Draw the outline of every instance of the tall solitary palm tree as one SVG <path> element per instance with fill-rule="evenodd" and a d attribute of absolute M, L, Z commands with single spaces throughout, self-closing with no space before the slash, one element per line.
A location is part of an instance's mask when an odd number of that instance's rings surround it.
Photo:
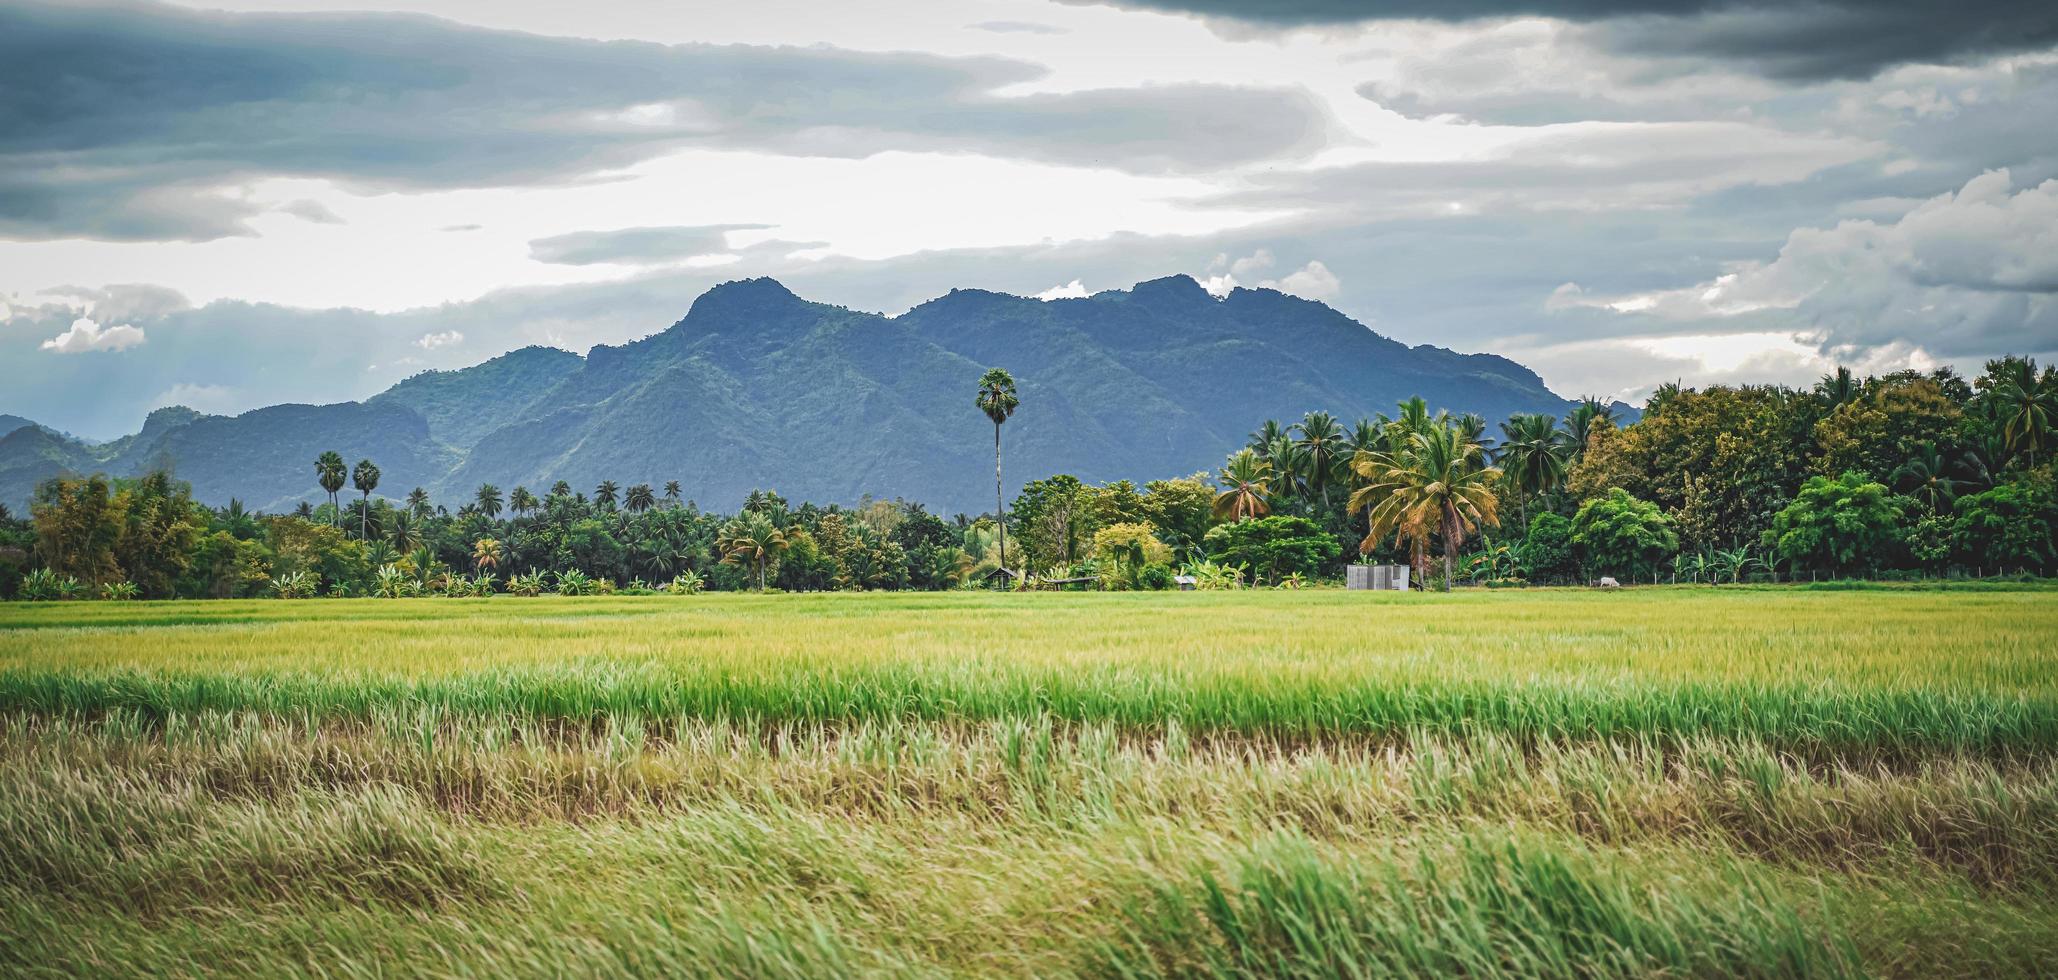
<path fill-rule="evenodd" d="M 991 368 L 981 377 L 975 404 L 994 424 L 995 440 L 996 517 L 999 528 L 999 567 L 1006 569 L 1005 536 L 1005 512 L 1002 471 L 1001 426 L 1008 420 L 1019 405 L 1015 382 L 1009 372 L 1000 368 Z"/>
<path fill-rule="evenodd" d="M 655 505 L 656 499 L 653 489 L 649 484 L 636 484 L 629 489 L 625 498 L 626 508 L 633 513 L 641 513 L 648 510 Z"/>
<path fill-rule="evenodd" d="M 1445 589 L 1451 586 L 1457 556 L 1467 537 L 1480 527 L 1498 525 L 1498 501 L 1493 488 L 1502 471 L 1483 464 L 1483 453 L 1479 445 L 1466 439 L 1460 426 L 1448 422 L 1409 435 L 1406 449 L 1399 453 L 1378 452 L 1361 455 L 1353 464 L 1366 483 L 1347 503 L 1350 511 L 1366 510 L 1369 532 L 1359 548 L 1366 552 L 1388 537 L 1410 540 L 1418 564 L 1432 531 L 1443 539 Z"/>
<path fill-rule="evenodd" d="M 1273 473 L 1270 465 L 1248 447 L 1232 455 L 1220 473 L 1222 488 L 1214 497 L 1212 509 L 1216 520 L 1239 521 L 1263 516 L 1269 512 L 1270 483 Z"/>
<path fill-rule="evenodd" d="M 337 495 L 349 476 L 342 456 L 334 451 L 327 451 L 320 454 L 314 465 L 319 484 L 327 494 L 332 508 L 332 526 L 340 515 L 340 509 L 337 503 Z"/>
<path fill-rule="evenodd" d="M 766 588 L 766 570 L 768 563 L 786 550 L 788 542 L 783 533 L 762 513 L 747 512 L 729 523 L 716 543 L 725 563 L 751 565 L 756 569 L 759 592 Z"/>
<path fill-rule="evenodd" d="M 367 459 L 361 459 L 354 468 L 352 476 L 354 486 L 363 496 L 363 507 L 361 511 L 361 539 L 369 539 L 369 495 L 377 488 L 381 475 L 377 466 Z"/>
<path fill-rule="evenodd" d="M 495 485 L 489 483 L 480 485 L 475 495 L 476 509 L 490 519 L 496 518 L 503 508 L 503 498 L 500 489 Z"/>

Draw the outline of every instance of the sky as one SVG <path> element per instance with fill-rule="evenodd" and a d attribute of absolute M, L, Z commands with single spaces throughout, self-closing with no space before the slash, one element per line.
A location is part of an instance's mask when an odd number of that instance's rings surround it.
<path fill-rule="evenodd" d="M 216 413 L 363 398 L 421 370 L 462 367 L 532 343 L 580 351 L 661 331 L 716 282 L 769 274 L 807 298 L 891 315 L 958 286 L 1067 297 L 1185 272 L 1216 290 L 1263 286 L 1322 300 L 1396 340 L 1507 355 L 1536 369 L 1557 392 L 1639 400 L 1659 383 L 1809 382 L 1841 363 L 1865 371 L 1978 365 L 2002 353 L 2058 355 L 2058 5 L 2044 0 L 1819 0 L 1790 4 L 1703 0 L 777 0 L 719 4 L 669 0 L 219 0 L 185 3 L 0 0 L 0 410 L 94 439 L 134 432 L 151 409 L 176 404 Z"/>

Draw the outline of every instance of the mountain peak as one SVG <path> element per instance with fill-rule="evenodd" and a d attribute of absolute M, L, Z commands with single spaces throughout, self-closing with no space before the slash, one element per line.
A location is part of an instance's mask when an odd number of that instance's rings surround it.
<path fill-rule="evenodd" d="M 1190 306 L 1215 302 L 1216 298 L 1203 287 L 1190 275 L 1181 273 L 1138 283 L 1129 289 L 1129 295 L 1133 301 L 1167 305 Z"/>
<path fill-rule="evenodd" d="M 695 300 L 689 313 L 723 310 L 798 304 L 805 302 L 776 279 L 768 277 L 754 278 L 728 281 L 712 287 Z"/>

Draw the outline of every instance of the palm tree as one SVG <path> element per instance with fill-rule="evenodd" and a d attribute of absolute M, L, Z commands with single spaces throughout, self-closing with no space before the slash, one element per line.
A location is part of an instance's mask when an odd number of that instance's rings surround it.
<path fill-rule="evenodd" d="M 1611 424 L 1615 421 L 1613 408 L 1593 396 L 1583 396 L 1578 404 L 1567 415 L 1564 420 L 1567 437 L 1571 447 L 1571 458 L 1575 460 L 1583 456 L 1592 433 L 1603 422 Z"/>
<path fill-rule="evenodd" d="M 1917 448 L 1914 454 L 1894 471 L 1892 479 L 1895 490 L 1922 501 L 1935 513 L 1950 505 L 1957 495 L 1957 481 L 1949 475 L 1949 469 L 1941 452 L 1934 445 Z"/>
<path fill-rule="evenodd" d="M 628 510 L 633 513 L 641 513 L 655 506 L 656 498 L 652 488 L 649 484 L 637 484 L 629 489 L 625 499 L 625 503 Z"/>
<path fill-rule="evenodd" d="M 1498 525 L 1498 499 L 1493 488 L 1502 471 L 1483 464 L 1483 452 L 1477 443 L 1466 440 L 1460 426 L 1448 422 L 1409 435 L 1407 448 L 1399 454 L 1380 452 L 1364 454 L 1353 464 L 1367 483 L 1347 502 L 1350 511 L 1367 510 L 1368 533 L 1359 549 L 1366 552 L 1388 537 L 1411 540 L 1418 559 L 1432 530 L 1443 539 L 1445 589 L 1451 586 L 1457 555 L 1468 535 L 1481 527 Z"/>
<path fill-rule="evenodd" d="M 363 507 L 361 511 L 361 539 L 369 539 L 369 496 L 378 485 L 381 475 L 377 466 L 367 459 L 361 459 L 356 465 L 352 474 L 353 486 L 363 494 Z"/>
<path fill-rule="evenodd" d="M 1261 454 L 1267 451 L 1270 446 L 1279 439 L 1288 435 L 1288 429 L 1275 420 L 1267 419 L 1258 430 L 1251 433 L 1247 445 Z"/>
<path fill-rule="evenodd" d="M 756 568 L 759 592 L 765 590 L 766 566 L 787 548 L 788 543 L 783 533 L 761 513 L 747 512 L 729 523 L 716 543 L 725 563 L 752 565 Z"/>
<path fill-rule="evenodd" d="M 426 491 L 419 486 L 410 491 L 406 498 L 406 508 L 418 518 L 427 517 L 431 510 L 431 503 L 430 498 Z"/>
<path fill-rule="evenodd" d="M 1567 474 L 1566 436 L 1557 428 L 1556 419 L 1540 413 L 1523 413 L 1512 416 L 1500 426 L 1504 439 L 1498 451 L 1498 463 L 1505 472 L 1514 488 L 1523 495 L 1523 515 L 1525 524 L 1528 498 L 1551 491 L 1562 484 Z"/>
<path fill-rule="evenodd" d="M 594 501 L 596 505 L 605 510 L 611 511 L 616 508 L 618 496 L 618 485 L 613 480 L 604 480 L 596 486 Z"/>
<path fill-rule="evenodd" d="M 989 370 L 981 377 L 975 404 L 994 424 L 995 440 L 996 520 L 999 527 L 999 568 L 1006 569 L 1005 538 L 1005 511 L 1002 474 L 1001 426 L 1012 416 L 1019 404 L 1014 378 L 1005 370 L 997 367 Z"/>
<path fill-rule="evenodd" d="M 1269 465 L 1272 477 L 1271 488 L 1275 498 L 1297 497 L 1308 486 L 1310 465 L 1305 450 L 1288 435 L 1281 435 L 1268 446 L 1260 450 L 1261 459 Z"/>
<path fill-rule="evenodd" d="M 1270 482 L 1272 475 L 1271 466 L 1248 447 L 1232 455 L 1219 474 L 1223 489 L 1214 496 L 1213 513 L 1217 520 L 1239 521 L 1263 516 L 1269 512 Z"/>
<path fill-rule="evenodd" d="M 503 548 L 501 542 L 493 538 L 482 538 L 475 542 L 472 556 L 476 572 L 498 568 L 503 557 Z"/>
<path fill-rule="evenodd" d="M 1995 419 L 2002 424 L 2002 435 L 2010 452 L 2026 453 L 2029 466 L 2034 469 L 2038 453 L 2046 450 L 2052 439 L 2054 421 L 2058 421 L 2058 379 L 2049 368 L 2039 379 L 2034 360 L 2010 358 L 2000 373 L 2001 381 L 1992 391 Z"/>
<path fill-rule="evenodd" d="M 1833 373 L 1821 376 L 1814 389 L 1814 393 L 1830 410 L 1857 399 L 1862 389 L 1862 385 L 1847 366 L 1838 366 Z"/>
<path fill-rule="evenodd" d="M 670 480 L 665 483 L 663 494 L 669 508 L 678 508 L 682 493 L 680 481 L 676 480 Z"/>
<path fill-rule="evenodd" d="M 327 494 L 332 508 L 332 525 L 340 514 L 340 508 L 337 503 L 337 495 L 349 476 L 342 456 L 332 450 L 321 453 L 314 465 L 319 484 Z"/>
<path fill-rule="evenodd" d="M 509 507 L 517 516 L 524 516 L 539 507 L 540 503 L 534 495 L 524 486 L 518 486 L 509 494 L 508 503 Z"/>
<path fill-rule="evenodd" d="M 568 482 L 563 480 L 558 480 L 553 485 L 550 491 L 550 496 L 555 497 L 570 497 L 572 494 L 572 490 Z"/>
<path fill-rule="evenodd" d="M 503 504 L 502 494 L 499 488 L 495 485 L 488 483 L 480 486 L 476 492 L 475 497 L 477 511 L 490 519 L 494 519 L 501 512 Z"/>
<path fill-rule="evenodd" d="M 1320 493 L 1326 511 L 1330 501 L 1329 486 L 1344 471 L 1346 442 L 1341 426 L 1331 414 L 1317 411 L 1309 413 L 1294 427 L 1299 435 L 1298 447 L 1305 464 L 1309 488 Z"/>
<path fill-rule="evenodd" d="M 424 542 L 424 533 L 413 514 L 407 510 L 395 515 L 389 537 L 396 549 L 404 553 L 410 553 L 421 547 Z"/>

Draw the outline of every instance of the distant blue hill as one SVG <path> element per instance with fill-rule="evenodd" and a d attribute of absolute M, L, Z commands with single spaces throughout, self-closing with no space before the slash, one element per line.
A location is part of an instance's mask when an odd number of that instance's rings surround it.
<path fill-rule="evenodd" d="M 462 501 L 481 482 L 542 491 L 559 478 L 585 490 L 605 478 L 627 485 L 679 480 L 686 495 L 714 508 L 733 508 L 751 488 L 774 487 L 790 498 L 850 502 L 865 494 L 922 501 L 943 512 L 991 509 L 991 425 L 972 405 L 974 382 L 987 367 L 1006 367 L 1019 379 L 1022 407 L 1004 431 L 1010 485 L 1064 471 L 1092 481 L 1167 477 L 1214 468 L 1264 420 L 1326 409 L 1349 422 L 1419 394 L 1435 407 L 1500 419 L 1518 411 L 1563 414 L 1570 406 L 1529 369 L 1505 358 L 1394 342 L 1323 304 L 1268 290 L 1238 289 L 1219 299 L 1184 275 L 1086 297 L 1048 302 L 981 290 L 956 290 L 894 318 L 805 301 L 769 278 L 726 283 L 703 294 L 671 328 L 627 345 L 595 347 L 586 357 L 547 348 L 524 348 L 467 369 L 419 374 L 362 403 L 272 406 L 229 418 L 162 408 L 133 436 L 93 446 L 26 423 L 0 436 L 0 499 L 18 507 L 51 474 L 101 470 L 122 476 L 167 463 L 203 500 L 277 509 L 320 497 L 311 462 L 324 449 L 376 461 L 385 473 L 379 492 L 396 498 L 419 484 L 444 501 Z"/>

